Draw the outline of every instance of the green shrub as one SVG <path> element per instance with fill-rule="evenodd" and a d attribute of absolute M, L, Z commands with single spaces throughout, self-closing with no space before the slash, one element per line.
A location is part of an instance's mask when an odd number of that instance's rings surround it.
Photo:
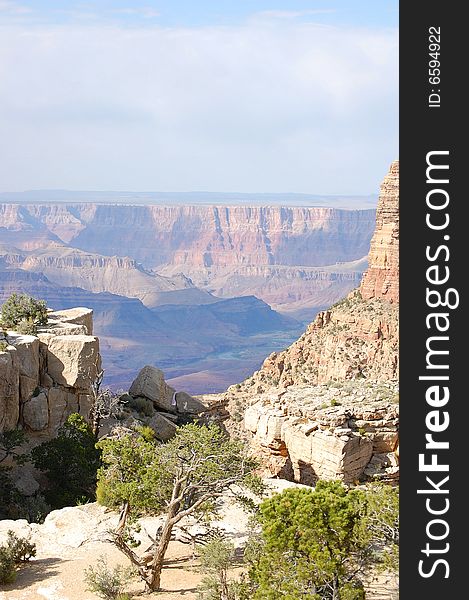
<path fill-rule="evenodd" d="M 8 343 L 6 341 L 2 340 L 0 342 L 0 352 L 4 352 L 6 351 L 8 347 Z"/>
<path fill-rule="evenodd" d="M 16 429 L 5 431 L 0 434 L 0 519 L 14 519 L 19 517 L 24 496 L 18 490 L 11 475 L 12 467 L 10 463 L 7 467 L 2 463 L 9 459 L 20 465 L 25 463 L 28 458 L 17 449 L 25 442 L 25 433 L 21 430 Z"/>
<path fill-rule="evenodd" d="M 16 565 L 14 560 L 11 554 L 8 549 L 4 546 L 0 546 L 0 585 L 8 584 L 14 582 L 16 578 Z"/>
<path fill-rule="evenodd" d="M 32 450 L 31 457 L 35 467 L 46 473 L 49 484 L 48 488 L 45 492 L 45 498 L 52 508 L 59 508 L 76 504 L 84 498 L 94 501 L 97 469 L 100 465 L 100 451 L 95 447 L 96 441 L 91 428 L 81 415 L 75 413 L 69 416 L 65 424 L 59 429 L 57 437 L 43 443 Z"/>
<path fill-rule="evenodd" d="M 5 584 L 12 583 L 16 578 L 16 569 L 19 564 L 26 562 L 31 558 L 36 555 L 36 546 L 26 538 L 19 537 L 10 530 L 7 533 L 7 543 L 0 546 L 0 584 Z"/>
<path fill-rule="evenodd" d="M 85 581 L 87 584 L 87 589 L 105 600 L 125 600 L 131 597 L 123 592 L 124 588 L 129 578 L 132 574 L 132 569 L 126 568 L 119 564 L 112 568 L 108 566 L 106 558 L 102 555 L 97 561 L 96 567 L 92 566 L 85 570 Z"/>
<path fill-rule="evenodd" d="M 319 481 L 315 489 L 290 489 L 274 496 L 260 505 L 259 519 L 262 527 L 262 549 L 255 557 L 249 573 L 255 590 L 251 598 L 262 600 L 278 598 L 298 598 L 309 597 L 330 600 L 337 598 L 352 600 L 361 600 L 365 597 L 356 566 L 366 562 L 368 546 L 361 524 L 363 492 L 353 490 L 349 491 L 339 482 L 329 482 Z M 345 562 L 344 557 L 351 557 Z"/>
<path fill-rule="evenodd" d="M 1 318 L 3 326 L 10 328 L 15 328 L 21 323 L 25 323 L 24 328 L 28 325 L 46 325 L 48 320 L 47 306 L 45 301 L 36 299 L 25 294 L 18 294 L 14 293 L 4 303 L 1 308 Z"/>
<path fill-rule="evenodd" d="M 46 501 L 44 497 L 39 493 L 33 496 L 23 496 L 22 494 L 18 500 L 18 505 L 17 518 L 21 519 L 25 519 L 30 523 L 43 523 L 45 518 L 51 510 L 51 506 Z"/>
<path fill-rule="evenodd" d="M 228 570 L 233 565 L 235 558 L 235 546 L 229 541 L 221 539 L 215 539 L 200 549 L 200 558 L 202 570 L 207 574 L 202 580 L 198 588 L 199 600 L 237 600 L 236 582 L 228 582 Z"/>
<path fill-rule="evenodd" d="M 11 529 L 7 533 L 7 547 L 10 553 L 11 553 L 16 564 L 29 561 L 33 557 L 36 555 L 36 546 L 26 538 L 17 536 Z"/>
<path fill-rule="evenodd" d="M 19 324 L 15 326 L 15 328 L 16 332 L 22 335 L 33 335 L 33 336 L 37 335 L 38 329 L 37 330 L 37 325 L 33 322 L 29 320 L 28 321 L 24 320 L 22 320 Z"/>

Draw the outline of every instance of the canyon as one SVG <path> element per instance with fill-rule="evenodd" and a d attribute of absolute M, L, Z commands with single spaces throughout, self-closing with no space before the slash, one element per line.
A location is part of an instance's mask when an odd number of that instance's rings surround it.
<path fill-rule="evenodd" d="M 101 337 L 107 383 L 116 389 L 128 387 L 143 360 L 164 368 L 175 385 L 184 385 L 193 393 L 219 392 L 258 368 L 266 355 L 283 348 L 297 338 L 305 324 L 320 310 L 330 305 L 356 287 L 367 264 L 366 258 L 374 225 L 374 211 L 316 207 L 199 205 L 181 206 L 42 202 L 37 204 L 5 203 L 0 205 L 0 301 L 18 289 L 46 299 L 51 307 L 61 309 L 81 305 L 94 309 L 96 333 Z M 190 328 L 192 313 L 196 326 Z"/>
<path fill-rule="evenodd" d="M 334 305 L 318 314 L 300 338 L 282 352 L 275 352 L 268 356 L 259 370 L 241 383 L 230 387 L 225 394 L 203 398 L 223 420 L 230 431 L 245 438 L 258 456 L 262 456 L 266 471 L 271 476 L 285 477 L 301 483 L 312 484 L 319 479 L 341 479 L 350 484 L 368 477 L 394 482 L 398 481 L 399 399 L 398 390 L 399 356 L 399 165 L 396 160 L 382 182 L 376 217 L 376 226 L 371 245 L 368 268 L 359 287 Z"/>
<path fill-rule="evenodd" d="M 231 434 L 244 439 L 263 465 L 260 473 L 273 492 L 297 485 L 313 485 L 320 479 L 339 479 L 351 485 L 377 480 L 395 485 L 399 484 L 399 166 L 396 160 L 382 183 L 368 261 L 369 265 L 359 283 L 340 300 L 320 311 L 299 337 L 285 349 L 271 352 L 256 372 L 221 393 L 190 396 L 163 373 L 139 356 L 141 370 L 121 398 L 125 413 L 118 423 L 125 426 L 129 417 L 152 427 L 158 439 L 165 441 L 174 435 L 176 425 L 196 417 L 203 422 L 218 422 Z M 222 343 L 229 325 L 232 333 L 251 340 L 268 332 L 286 332 L 294 320 L 277 312 L 254 295 L 221 299 L 206 290 L 199 290 L 187 276 L 162 275 L 129 260 L 124 264 L 138 272 L 143 288 L 153 277 L 165 294 L 194 289 L 207 301 L 196 306 L 189 303 L 145 305 L 141 299 L 124 297 L 104 289 L 96 293 L 78 286 L 80 274 L 74 274 L 74 258 L 85 253 L 97 268 L 105 270 L 110 263 L 99 261 L 93 252 L 73 249 L 63 260 L 70 261 L 71 279 L 53 282 L 53 270 L 45 274 L 42 270 L 54 264 L 37 251 L 38 258 L 25 249 L 3 250 L 2 290 L 35 289 L 55 303 L 80 300 L 97 303 L 96 315 L 88 308 L 73 308 L 49 313 L 49 322 L 38 330 L 38 336 L 21 336 L 11 330 L 4 336 L 7 346 L 0 353 L 0 399 L 0 430 L 20 425 L 32 436 L 50 438 L 72 409 L 89 417 L 93 382 L 101 366 L 100 348 L 106 343 L 107 326 L 115 336 L 116 326 L 124 341 L 134 325 L 129 316 L 135 309 L 135 326 L 141 321 L 151 336 L 164 329 L 168 338 L 159 342 L 169 346 L 179 323 L 191 343 L 201 343 L 203 328 L 210 322 L 211 336 Z M 45 573 L 43 585 L 21 574 L 21 582 L 31 597 L 38 598 L 64 589 L 64 581 L 76 581 L 76 569 L 72 575 L 65 562 L 87 564 L 105 547 L 108 524 L 117 522 L 118 514 L 93 504 L 50 512 L 43 525 L 30 524 L 23 520 L 2 522 L 1 537 L 9 527 L 36 540 L 42 556 L 52 557 L 58 570 Z M 229 504 L 217 524 L 234 536 L 241 545 L 246 540 L 246 519 Z M 177 584 L 165 572 L 166 597 L 181 591 L 180 580 L 186 581 L 192 571 L 176 564 Z M 395 591 L 396 580 L 386 574 L 382 593 L 372 584 L 367 588 L 367 597 L 379 599 Z M 177 538 L 171 545 L 171 557 L 183 564 L 186 553 Z M 104 334 L 99 340 L 94 335 L 96 317 Z M 13 600 L 14 586 L 7 586 L 5 596 Z M 23 268 L 39 260 L 41 270 Z M 149 409 L 148 413 L 136 411 L 132 404 Z M 83 585 L 81 581 L 75 587 L 79 598 Z M 144 534 L 150 518 L 142 520 Z M 194 598 L 190 588 L 182 594 Z"/>

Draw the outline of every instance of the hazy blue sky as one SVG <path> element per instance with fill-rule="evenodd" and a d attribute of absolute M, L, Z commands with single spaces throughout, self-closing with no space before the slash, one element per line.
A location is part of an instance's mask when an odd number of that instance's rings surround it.
<path fill-rule="evenodd" d="M 44 188 L 186 191 L 299 192 L 326 194 L 365 194 L 374 192 L 398 150 L 398 0 L 168 0 L 79 2 L 51 0 L 0 0 L 0 192 Z"/>

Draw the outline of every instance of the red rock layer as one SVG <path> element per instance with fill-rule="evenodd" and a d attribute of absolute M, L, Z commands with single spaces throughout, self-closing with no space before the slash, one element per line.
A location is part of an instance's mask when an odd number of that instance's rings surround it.
<path fill-rule="evenodd" d="M 383 181 L 376 214 L 376 228 L 371 243 L 369 257 L 369 267 L 364 276 L 361 284 L 360 291 L 363 299 L 380 298 L 393 302 L 399 302 L 399 161 L 394 161 Z"/>

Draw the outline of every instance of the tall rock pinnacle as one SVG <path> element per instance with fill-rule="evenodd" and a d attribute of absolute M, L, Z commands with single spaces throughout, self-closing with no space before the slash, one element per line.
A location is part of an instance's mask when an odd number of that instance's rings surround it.
<path fill-rule="evenodd" d="M 382 298 L 392 303 L 399 302 L 399 161 L 394 161 L 382 184 L 376 214 L 376 228 L 371 243 L 369 257 L 369 267 L 363 277 L 360 290 L 363 299 Z"/>

